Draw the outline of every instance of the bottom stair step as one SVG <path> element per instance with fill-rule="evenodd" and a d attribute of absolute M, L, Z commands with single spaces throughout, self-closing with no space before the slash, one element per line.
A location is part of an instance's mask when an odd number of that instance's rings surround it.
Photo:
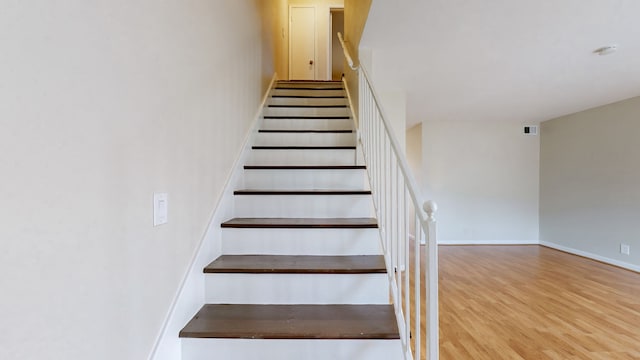
<path fill-rule="evenodd" d="M 221 224 L 221 228 L 352 228 L 377 228 L 378 226 L 376 218 L 233 218 Z"/>
<path fill-rule="evenodd" d="M 386 273 L 384 257 L 379 255 L 345 256 L 297 256 L 275 255 L 223 255 L 204 268 L 204 273 L 297 273 L 353 274 L 376 273 Z"/>
<path fill-rule="evenodd" d="M 264 305 L 206 304 L 193 318 L 180 333 L 180 338 L 271 339 L 399 339 L 399 333 L 392 305 Z"/>

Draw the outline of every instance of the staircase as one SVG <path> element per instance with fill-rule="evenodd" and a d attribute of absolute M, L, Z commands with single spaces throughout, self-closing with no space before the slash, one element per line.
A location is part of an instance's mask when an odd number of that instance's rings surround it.
<path fill-rule="evenodd" d="M 239 359 L 277 359 L 281 360 L 316 359 L 401 359 L 402 353 L 396 317 L 390 301 L 388 278 L 379 240 L 378 229 L 364 167 L 359 160 L 354 127 L 341 82 L 296 82 L 277 82 L 263 113 L 263 119 L 240 185 L 234 193 L 234 217 L 222 223 L 222 255 L 205 268 L 205 305 L 181 331 L 183 360 Z"/>

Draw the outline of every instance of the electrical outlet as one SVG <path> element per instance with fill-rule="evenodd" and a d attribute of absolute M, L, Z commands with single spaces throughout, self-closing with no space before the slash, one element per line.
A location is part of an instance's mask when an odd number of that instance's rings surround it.
<path fill-rule="evenodd" d="M 630 255 L 630 245 L 626 244 L 621 244 L 620 246 L 620 250 L 621 254 L 628 255 Z"/>

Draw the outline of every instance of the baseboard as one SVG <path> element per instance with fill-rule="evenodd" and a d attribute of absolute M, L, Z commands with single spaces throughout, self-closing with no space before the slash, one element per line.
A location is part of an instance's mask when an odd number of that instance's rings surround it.
<path fill-rule="evenodd" d="M 179 332 L 204 303 L 205 296 L 204 277 L 202 269 L 221 254 L 221 229 L 219 224 L 231 216 L 233 208 L 233 192 L 243 172 L 243 167 L 248 157 L 262 119 L 262 111 L 267 101 L 277 79 L 277 74 L 274 74 L 268 89 L 263 98 L 249 131 L 246 135 L 241 149 L 227 178 L 224 189 L 212 213 L 208 227 L 197 249 L 193 255 L 188 269 L 183 278 L 174 298 L 148 360 L 181 360 L 181 342 L 178 336 Z"/>
<path fill-rule="evenodd" d="M 537 245 L 540 243 L 536 240 L 438 240 L 438 245 Z"/>
<path fill-rule="evenodd" d="M 622 268 L 636 272 L 640 273 L 640 266 L 609 258 L 591 253 L 584 251 L 576 249 L 545 241 L 541 241 L 540 245 L 561 251 L 575 255 L 587 258 L 604 263 Z"/>

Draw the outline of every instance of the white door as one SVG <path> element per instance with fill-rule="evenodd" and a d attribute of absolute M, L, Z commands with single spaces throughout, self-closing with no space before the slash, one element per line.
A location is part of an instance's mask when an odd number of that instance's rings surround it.
<path fill-rule="evenodd" d="M 289 78 L 292 80 L 316 80 L 315 31 L 315 7 L 292 7 L 290 9 L 290 33 L 289 60 Z"/>

